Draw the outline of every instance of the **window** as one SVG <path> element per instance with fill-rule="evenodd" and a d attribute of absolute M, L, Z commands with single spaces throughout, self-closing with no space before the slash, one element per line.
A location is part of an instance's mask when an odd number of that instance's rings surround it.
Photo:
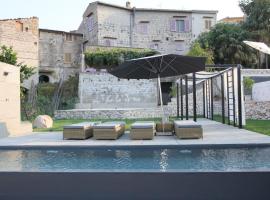
<path fill-rule="evenodd" d="M 176 26 L 177 32 L 184 32 L 185 30 L 185 21 L 183 20 L 176 20 Z"/>
<path fill-rule="evenodd" d="M 87 23 L 89 32 L 91 32 L 94 28 L 94 19 L 93 14 L 91 14 L 88 16 L 88 20 L 87 18 L 88 22 Z"/>
<path fill-rule="evenodd" d="M 159 44 L 157 43 L 153 44 L 149 47 L 154 50 L 158 50 L 159 48 Z"/>
<path fill-rule="evenodd" d="M 190 23 L 189 18 L 179 18 L 177 19 L 172 19 L 170 22 L 170 30 L 173 32 L 189 32 L 190 30 Z"/>
<path fill-rule="evenodd" d="M 176 49 L 177 52 L 180 52 L 185 50 L 185 42 L 183 41 L 175 41 Z"/>
<path fill-rule="evenodd" d="M 18 21 L 16 21 L 16 31 L 21 32 L 23 32 L 23 23 L 22 23 Z"/>
<path fill-rule="evenodd" d="M 209 20 L 205 20 L 205 29 L 210 30 L 212 26 L 212 21 L 208 19 Z"/>
<path fill-rule="evenodd" d="M 71 53 L 65 53 L 64 58 L 64 63 L 69 64 L 67 63 L 71 63 Z"/>
<path fill-rule="evenodd" d="M 149 22 L 140 22 L 138 30 L 139 33 L 144 34 L 148 34 L 148 28 Z"/>
<path fill-rule="evenodd" d="M 72 41 L 72 34 L 66 34 L 66 41 Z"/>

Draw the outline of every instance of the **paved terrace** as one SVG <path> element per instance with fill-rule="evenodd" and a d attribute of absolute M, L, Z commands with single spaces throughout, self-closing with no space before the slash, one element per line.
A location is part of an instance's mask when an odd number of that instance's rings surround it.
<path fill-rule="evenodd" d="M 226 145 L 234 145 L 238 146 L 245 145 L 270 145 L 270 137 L 260 134 L 242 129 L 235 128 L 235 127 L 222 124 L 214 121 L 203 119 L 197 120 L 203 125 L 204 137 L 203 139 L 182 140 L 178 139 L 174 136 L 156 136 L 153 140 L 149 140 L 141 141 L 143 140 L 134 141 L 130 140 L 127 133 L 119 139 L 114 141 L 110 141 L 104 140 L 99 141 L 92 139 L 85 140 L 81 141 L 73 140 L 62 140 L 62 132 L 53 132 L 33 133 L 33 134 L 21 137 L 8 138 L 0 139 L 0 148 L 10 147 L 14 148 L 41 147 L 99 147 L 103 146 L 107 147 L 142 146 L 190 146 L 215 145 L 219 146 Z"/>

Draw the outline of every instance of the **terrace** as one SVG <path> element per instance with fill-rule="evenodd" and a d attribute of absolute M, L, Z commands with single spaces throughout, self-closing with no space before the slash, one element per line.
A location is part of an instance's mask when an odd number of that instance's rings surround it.
<path fill-rule="evenodd" d="M 124 147 L 149 147 L 158 146 L 166 148 L 179 147 L 195 147 L 193 146 L 202 147 L 222 147 L 226 146 L 229 147 L 252 146 L 266 146 L 270 145 L 270 137 L 265 135 L 243 129 L 241 129 L 210 120 L 198 118 L 198 122 L 202 124 L 204 135 L 203 139 L 180 140 L 173 136 L 155 136 L 154 140 L 142 140 L 134 141 L 129 139 L 129 130 L 121 137 L 117 140 L 114 141 L 110 140 L 98 140 L 90 139 L 81 141 L 75 140 L 63 140 L 63 136 L 62 132 L 37 132 L 30 134 L 26 136 L 5 138 L 0 140 L 0 149 L 7 148 L 11 149 L 16 148 L 38 148 L 42 147 L 47 148 L 76 147 L 86 147 L 84 148 L 99 147 L 113 148 Z"/>

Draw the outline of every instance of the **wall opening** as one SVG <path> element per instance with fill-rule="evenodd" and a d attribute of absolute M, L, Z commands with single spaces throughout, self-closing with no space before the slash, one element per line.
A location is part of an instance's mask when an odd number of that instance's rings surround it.
<path fill-rule="evenodd" d="M 48 76 L 46 75 L 42 75 L 40 76 L 39 77 L 39 83 L 49 83 L 50 80 Z"/>

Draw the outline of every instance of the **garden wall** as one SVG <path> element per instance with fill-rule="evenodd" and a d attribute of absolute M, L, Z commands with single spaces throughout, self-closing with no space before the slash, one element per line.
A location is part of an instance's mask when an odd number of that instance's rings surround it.
<path fill-rule="evenodd" d="M 152 108 L 156 107 L 157 103 L 157 84 L 155 80 L 129 80 L 119 79 L 107 73 L 81 73 L 79 81 L 79 93 L 80 103 L 76 105 L 76 109 L 96 109 L 135 108 Z"/>

